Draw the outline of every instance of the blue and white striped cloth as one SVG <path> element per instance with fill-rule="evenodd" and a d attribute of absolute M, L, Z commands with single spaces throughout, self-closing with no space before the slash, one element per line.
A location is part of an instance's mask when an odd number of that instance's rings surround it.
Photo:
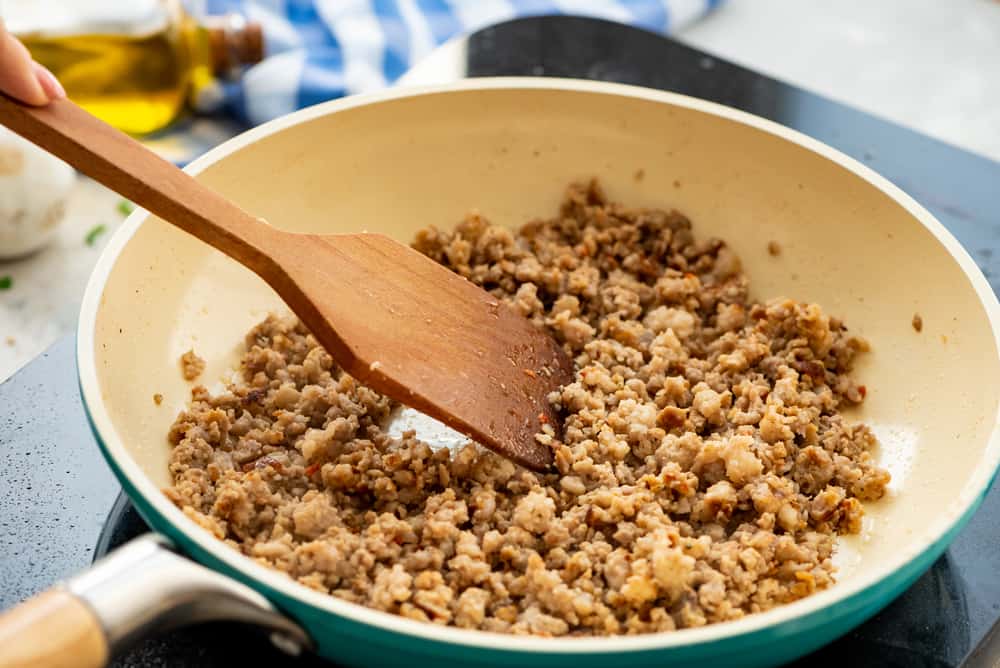
<path fill-rule="evenodd" d="M 433 49 L 456 35 L 472 32 L 489 25 L 519 17 L 558 14 L 569 14 L 608 19 L 662 33 L 679 29 L 709 12 L 721 0 L 192 0 L 197 9 L 213 15 L 236 11 L 262 24 L 265 36 L 266 58 L 248 70 L 240 82 L 226 84 L 197 103 L 202 107 L 220 106 L 242 120 L 254 125 L 306 106 L 345 95 L 375 90 L 390 84 Z"/>

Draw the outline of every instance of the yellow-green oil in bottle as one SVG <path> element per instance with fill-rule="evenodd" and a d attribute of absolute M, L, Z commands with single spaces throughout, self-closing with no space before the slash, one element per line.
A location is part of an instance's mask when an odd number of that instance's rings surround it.
<path fill-rule="evenodd" d="M 151 35 L 139 36 L 96 34 L 55 37 L 25 36 L 20 37 L 36 60 L 50 69 L 60 81 L 71 99 L 103 120 L 129 133 L 147 134 L 167 126 L 183 110 L 192 76 L 184 49 L 179 44 L 182 38 L 176 31 L 166 30 Z"/>
<path fill-rule="evenodd" d="M 238 34 L 224 21 L 200 22 L 184 12 L 179 3 L 167 0 L 154 7 L 155 13 L 147 11 L 141 24 L 114 29 L 88 30 L 85 24 L 76 31 L 24 31 L 16 34 L 36 60 L 51 70 L 66 89 L 69 98 L 103 120 L 130 134 L 145 135 L 165 128 L 182 112 L 190 95 L 213 81 L 216 76 L 228 73 L 248 55 L 244 34 Z M 260 60 L 260 31 L 253 33 L 255 50 L 247 60 Z"/>

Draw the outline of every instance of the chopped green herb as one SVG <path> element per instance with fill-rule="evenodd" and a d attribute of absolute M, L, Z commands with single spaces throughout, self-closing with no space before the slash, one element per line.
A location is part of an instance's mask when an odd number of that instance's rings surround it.
<path fill-rule="evenodd" d="M 6 290 L 10 289 L 13 285 L 13 277 L 9 275 L 5 275 L 0 278 L 0 290 Z"/>
<path fill-rule="evenodd" d="M 91 228 L 87 233 L 85 237 L 85 243 L 89 246 L 93 246 L 99 237 L 106 232 L 106 225 L 102 224 L 98 224 Z"/>
<path fill-rule="evenodd" d="M 124 216 L 127 216 L 133 212 L 136 206 L 130 201 L 125 199 L 123 199 L 118 202 L 117 209 L 120 214 Z"/>

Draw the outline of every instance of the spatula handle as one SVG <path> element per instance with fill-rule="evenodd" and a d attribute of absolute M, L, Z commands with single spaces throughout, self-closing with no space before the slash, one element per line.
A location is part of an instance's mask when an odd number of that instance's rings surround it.
<path fill-rule="evenodd" d="M 156 215 L 217 248 L 266 278 L 266 274 L 273 264 L 267 252 L 268 240 L 276 231 L 244 211 L 123 133 L 93 116 L 69 100 L 57 100 L 44 107 L 29 106 L 0 93 L 0 122 L 11 130 L 65 161 L 80 171 Z"/>

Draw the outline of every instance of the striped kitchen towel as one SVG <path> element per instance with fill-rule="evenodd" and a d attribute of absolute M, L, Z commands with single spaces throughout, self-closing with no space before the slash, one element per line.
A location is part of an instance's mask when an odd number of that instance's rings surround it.
<path fill-rule="evenodd" d="M 665 34 L 685 26 L 711 10 L 721 0 L 187 0 L 194 13 L 222 14 L 237 11 L 264 26 L 266 58 L 248 70 L 239 82 L 224 83 L 200 96 L 195 105 L 204 110 L 223 108 L 249 124 L 257 124 L 306 106 L 345 95 L 375 90 L 391 84 L 411 66 L 450 38 L 510 19 L 529 16 L 567 14 L 607 19 Z"/>

